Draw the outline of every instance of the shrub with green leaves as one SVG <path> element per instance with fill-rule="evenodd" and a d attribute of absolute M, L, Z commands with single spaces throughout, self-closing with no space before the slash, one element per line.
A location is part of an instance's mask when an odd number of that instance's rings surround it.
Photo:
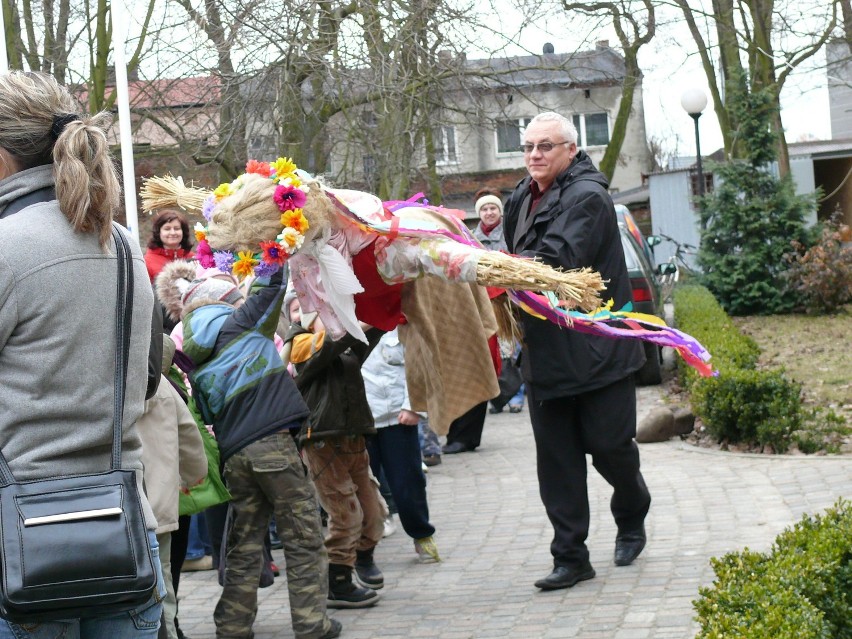
<path fill-rule="evenodd" d="M 813 453 L 818 451 L 837 452 L 843 439 L 851 432 L 844 419 L 831 410 L 814 409 L 806 410 L 802 404 L 801 384 L 788 379 L 781 370 L 757 369 L 759 348 L 752 338 L 741 333 L 707 288 L 692 284 L 676 286 L 673 294 L 675 326 L 694 337 L 712 354 L 711 364 L 719 373 L 717 377 L 703 378 L 683 362 L 678 362 L 679 375 L 690 394 L 694 412 L 702 421 L 709 434 L 718 442 L 755 444 L 764 449 L 770 447 L 776 452 L 786 452 L 794 443 L 802 452 Z"/>
<path fill-rule="evenodd" d="M 841 217 L 836 213 L 821 226 L 819 238 L 813 245 L 807 248 L 801 242 L 792 241 L 794 252 L 785 255 L 790 264 L 785 276 L 788 285 L 800 298 L 806 312 L 815 314 L 836 312 L 840 307 L 852 300 L 852 246 L 844 246 L 841 233 Z"/>
<path fill-rule="evenodd" d="M 731 368 L 717 377 L 702 379 L 692 385 L 692 403 L 695 413 L 700 416 L 708 432 L 718 441 L 756 443 L 763 447 L 771 446 L 777 452 L 782 453 L 788 450 L 793 440 L 793 434 L 801 428 L 802 409 L 801 398 L 801 385 L 785 378 L 782 372 Z"/>
<path fill-rule="evenodd" d="M 713 367 L 722 372 L 734 369 L 752 369 L 756 366 L 759 355 L 759 348 L 752 338 L 743 334 L 733 322 L 709 290 L 703 286 L 693 284 L 676 286 L 673 294 L 674 310 L 674 323 L 681 330 L 696 338 L 711 354 Z M 696 372 L 684 363 L 679 362 L 680 370 L 689 385 L 699 378 Z"/>
<path fill-rule="evenodd" d="M 713 586 L 699 589 L 700 599 L 693 601 L 701 629 L 695 639 L 852 639 L 852 508 L 849 501 L 841 500 L 823 515 L 804 516 L 801 521 L 780 534 L 769 552 L 761 554 L 747 549 L 710 560 L 716 576 Z"/>

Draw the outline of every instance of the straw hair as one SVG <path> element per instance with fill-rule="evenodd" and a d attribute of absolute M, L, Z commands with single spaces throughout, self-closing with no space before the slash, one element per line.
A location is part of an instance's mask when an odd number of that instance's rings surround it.
<path fill-rule="evenodd" d="M 539 261 L 517 257 L 494 251 L 484 251 L 477 261 L 477 283 L 481 285 L 535 291 L 551 291 L 570 308 L 578 308 L 587 312 L 594 310 L 600 306 L 599 292 L 605 289 L 600 274 L 589 269 L 582 269 L 567 271 L 555 269 Z"/>
<path fill-rule="evenodd" d="M 212 249 L 257 252 L 260 241 L 273 241 L 281 231 L 281 212 L 273 198 L 276 186 L 272 181 L 257 174 L 244 174 L 239 178 L 243 185 L 233 193 L 217 203 L 208 227 L 207 239 Z M 160 208 L 177 207 L 190 211 L 200 212 L 211 191 L 186 185 L 180 177 L 165 176 L 148 178 L 140 192 L 144 210 L 149 212 Z M 305 184 L 308 188 L 307 200 L 303 210 L 310 226 L 305 238 L 306 242 L 326 229 L 336 225 L 336 210 L 333 203 L 324 192 L 319 182 L 315 180 L 309 180 Z"/>
<path fill-rule="evenodd" d="M 281 217 L 282 213 L 273 198 L 277 185 L 269 179 L 256 174 L 241 175 L 242 186 L 233 193 L 219 201 L 214 209 L 208 228 L 207 238 L 211 248 L 235 251 L 249 251 L 256 252 L 261 241 L 273 241 L 282 230 Z M 317 181 L 308 181 L 309 190 L 303 210 L 310 226 L 304 238 L 306 243 L 331 226 L 335 210 L 331 201 L 322 191 Z"/>

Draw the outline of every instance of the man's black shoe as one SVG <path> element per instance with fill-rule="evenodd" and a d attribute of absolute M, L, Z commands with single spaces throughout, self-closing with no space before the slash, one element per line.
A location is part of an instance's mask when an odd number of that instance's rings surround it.
<path fill-rule="evenodd" d="M 576 566 L 556 566 L 548 576 L 535 582 L 535 587 L 545 590 L 554 590 L 572 587 L 580 581 L 592 579 L 596 575 L 595 571 L 589 562 L 584 563 Z"/>
<path fill-rule="evenodd" d="M 462 442 L 452 442 L 454 443 L 447 444 L 442 447 L 442 453 L 447 454 L 453 454 L 471 451 L 475 449 Z"/>
<path fill-rule="evenodd" d="M 616 566 L 628 566 L 640 555 L 646 544 L 646 535 L 644 527 L 638 530 L 619 534 L 616 538 L 614 557 L 614 562 Z"/>

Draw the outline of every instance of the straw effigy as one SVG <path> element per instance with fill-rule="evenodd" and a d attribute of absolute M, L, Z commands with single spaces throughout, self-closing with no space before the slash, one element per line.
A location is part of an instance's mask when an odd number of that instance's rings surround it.
<path fill-rule="evenodd" d="M 585 311 L 592 311 L 600 305 L 599 293 L 606 288 L 599 273 L 588 269 L 566 271 L 553 268 L 539 261 L 471 247 L 471 251 L 476 257 L 476 281 L 479 285 L 530 291 L 551 291 L 569 308 L 579 308 Z M 200 211 L 211 191 L 185 185 L 181 177 L 165 176 L 148 178 L 140 191 L 144 211 L 151 211 L 161 208 L 177 206 L 185 210 Z M 232 248 L 246 242 L 236 243 L 229 236 L 246 234 L 229 228 L 226 222 L 248 224 L 251 220 L 236 220 L 234 215 L 223 216 L 215 232 L 211 226 L 210 241 L 213 248 Z M 328 207 L 322 206 L 315 194 L 304 210 L 312 226 L 321 222 L 328 214 L 325 208 L 333 208 L 329 202 Z M 217 231 L 228 246 L 217 246 L 215 241 Z M 277 228 L 277 210 L 271 205 L 273 227 Z M 257 232 L 260 226 L 256 220 L 248 225 Z M 257 238 L 253 238 L 246 244 L 255 244 Z"/>

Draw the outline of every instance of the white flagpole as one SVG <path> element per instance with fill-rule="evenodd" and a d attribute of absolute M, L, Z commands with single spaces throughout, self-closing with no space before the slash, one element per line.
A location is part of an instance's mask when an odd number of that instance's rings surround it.
<path fill-rule="evenodd" d="M 9 70 L 8 61 L 8 54 L 6 46 L 4 13 L 3 2 L 0 0 L 0 73 L 5 73 Z"/>
<path fill-rule="evenodd" d="M 119 120 L 119 129 L 126 219 L 128 228 L 139 243 L 139 235 L 135 175 L 129 101 L 129 97 L 125 48 L 129 20 L 123 0 L 119 0 L 111 4 L 113 32 L 113 52 Z"/>

